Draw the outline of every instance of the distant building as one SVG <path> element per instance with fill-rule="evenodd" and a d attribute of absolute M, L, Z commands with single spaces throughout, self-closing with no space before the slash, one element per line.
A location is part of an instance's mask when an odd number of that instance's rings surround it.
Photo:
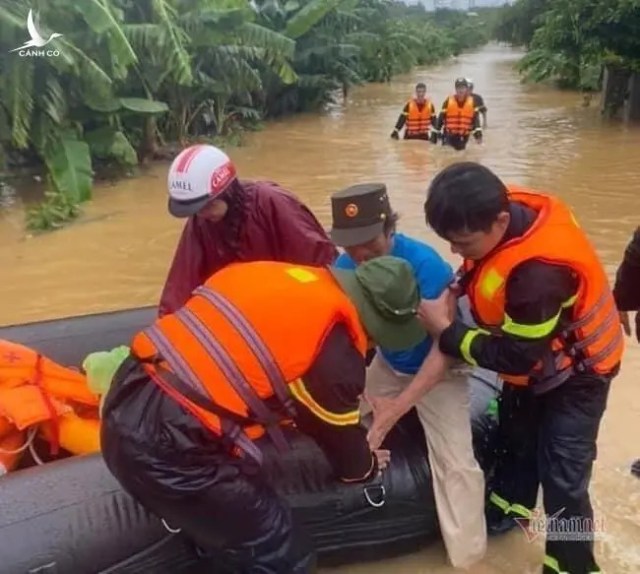
<path fill-rule="evenodd" d="M 409 4 L 414 4 L 418 3 L 423 5 L 427 11 L 431 11 L 443 9 L 455 10 L 467 12 L 472 12 L 477 9 L 491 7 L 498 7 L 507 4 L 513 4 L 516 0 L 402 0 Z"/>

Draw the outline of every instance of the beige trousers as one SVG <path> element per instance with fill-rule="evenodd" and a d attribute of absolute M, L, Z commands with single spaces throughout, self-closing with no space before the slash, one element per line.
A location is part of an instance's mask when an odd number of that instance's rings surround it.
<path fill-rule="evenodd" d="M 439 522 L 445 546 L 451 563 L 454 567 L 467 568 L 484 556 L 487 544 L 487 539 L 484 509 L 485 486 L 483 473 L 473 454 L 467 375 L 469 371 L 463 367 L 451 369 L 445 379 L 432 388 L 415 406 L 425 433 L 433 482 L 433 486 Z M 371 395 L 392 396 L 398 395 L 413 377 L 394 371 L 378 352 L 367 370 L 366 391 Z M 371 412 L 370 406 L 363 404 L 363 410 Z"/>

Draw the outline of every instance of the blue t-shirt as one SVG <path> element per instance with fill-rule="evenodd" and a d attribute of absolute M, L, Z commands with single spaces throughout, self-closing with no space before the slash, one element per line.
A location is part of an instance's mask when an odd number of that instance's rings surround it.
<path fill-rule="evenodd" d="M 394 236 L 393 248 L 390 255 L 406 260 L 412 267 L 417 280 L 422 298 L 429 299 L 436 299 L 451 282 L 454 278 L 454 274 L 450 265 L 429 245 L 397 232 Z M 386 361 L 397 371 L 407 374 L 416 374 L 432 346 L 432 337 L 426 336 L 424 341 L 413 348 L 401 351 L 391 351 L 379 349 Z M 334 264 L 337 268 L 348 269 L 356 269 L 356 263 L 344 252 L 337 259 Z"/>

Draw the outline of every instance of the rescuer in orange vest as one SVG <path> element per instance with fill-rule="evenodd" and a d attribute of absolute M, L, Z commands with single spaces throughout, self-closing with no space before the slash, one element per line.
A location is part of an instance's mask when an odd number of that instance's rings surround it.
<path fill-rule="evenodd" d="M 472 134 L 479 144 L 482 140 L 482 129 L 480 123 L 479 114 L 470 91 L 468 81 L 464 78 L 458 78 L 455 82 L 456 93 L 444 100 L 438 119 L 438 131 L 444 145 L 448 145 L 459 151 L 465 149 L 469 139 Z"/>
<path fill-rule="evenodd" d="M 593 513 L 588 490 L 600 421 L 605 409 L 611 380 L 618 374 L 624 343 L 614 299 L 603 267 L 593 246 L 565 203 L 555 197 L 506 186 L 487 168 L 472 162 L 453 164 L 438 174 L 430 185 L 425 210 L 428 224 L 464 258 L 457 289 L 468 296 L 478 329 L 471 329 L 449 318 L 447 296 L 421 303 L 420 316 L 428 330 L 439 339 L 440 350 L 446 354 L 501 373 L 505 385 L 499 408 L 501 446 L 492 486 L 487 520 L 490 532 L 497 533 L 508 529 L 518 521 L 525 529 L 529 519 L 539 516 L 533 512 L 540 483 L 548 522 L 544 574 L 580 574 L 600 572 L 593 554 Z"/>
<path fill-rule="evenodd" d="M 369 449 L 366 428 L 360 424 L 359 399 L 364 390 L 366 349 L 376 343 L 400 350 L 416 344 L 424 338 L 424 328 L 415 317 L 421 296 L 409 264 L 391 256 L 371 260 L 354 271 L 271 262 L 235 263 L 212 275 L 177 312 L 163 316 L 132 339 L 131 352 L 114 377 L 103 408 L 102 451 L 108 468 L 130 494 L 173 528 L 181 529 L 220 566 L 226 562 L 232 572 L 305 573 L 313 571 L 314 554 L 299 526 L 294 527 L 288 505 L 278 497 L 261 470 L 263 440 L 270 439 L 281 452 L 288 448 L 286 435 L 292 422 L 300 431 L 312 437 L 324 451 L 339 480 L 358 483 L 375 477 L 389 463 L 390 451 Z"/>
<path fill-rule="evenodd" d="M 415 88 L 415 97 L 406 103 L 398 119 L 394 129 L 391 135 L 392 139 L 399 139 L 399 131 L 405 126 L 404 139 L 410 139 L 431 140 L 433 144 L 437 142 L 435 129 L 436 123 L 436 113 L 432 102 L 426 98 L 426 85 L 423 83 L 418 83 Z"/>

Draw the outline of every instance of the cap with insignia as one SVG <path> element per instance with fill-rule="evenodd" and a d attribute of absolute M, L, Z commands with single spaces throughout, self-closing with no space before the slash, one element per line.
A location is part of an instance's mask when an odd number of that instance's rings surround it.
<path fill-rule="evenodd" d="M 366 183 L 352 186 L 336 193 L 331 196 L 332 212 L 332 227 L 330 232 L 331 238 L 335 244 L 341 247 L 349 247 L 366 243 L 383 233 L 385 221 L 392 213 L 387 192 L 386 184 L 380 183 Z"/>

